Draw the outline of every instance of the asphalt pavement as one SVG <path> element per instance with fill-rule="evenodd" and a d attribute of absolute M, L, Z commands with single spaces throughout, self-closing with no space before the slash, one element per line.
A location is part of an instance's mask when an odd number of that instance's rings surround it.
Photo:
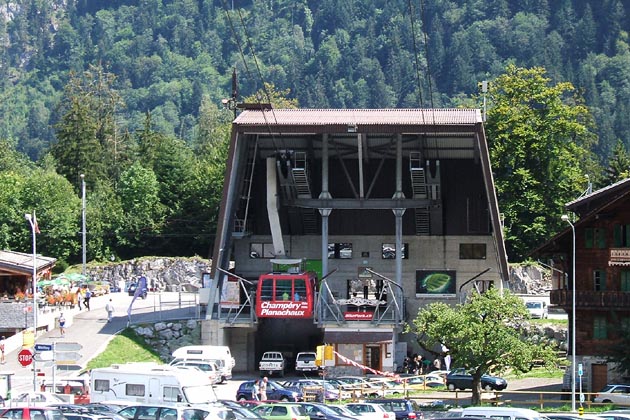
<path fill-rule="evenodd" d="M 39 334 L 34 343 L 41 345 L 51 344 L 57 347 L 73 347 L 76 342 L 80 347 L 74 356 L 78 356 L 73 364 L 57 366 L 54 374 L 57 378 L 78 375 L 91 359 L 101 353 L 116 334 L 127 327 L 128 323 L 152 322 L 179 319 L 193 319 L 199 317 L 198 307 L 194 294 L 174 292 L 149 292 L 146 299 L 137 298 L 128 317 L 128 308 L 133 298 L 126 293 L 122 292 L 93 297 L 90 301 L 90 310 L 76 308 L 64 310 L 67 326 L 65 336 L 62 337 L 58 328 Z M 13 372 L 12 381 L 12 395 L 25 391 L 39 390 L 39 385 L 43 379 L 52 379 L 53 373 L 52 362 L 33 362 L 30 366 L 24 367 L 18 362 L 19 349 L 6 354 L 6 362 L 2 367 L 2 372 Z M 108 323 L 105 306 L 111 298 L 115 309 L 112 321 Z"/>

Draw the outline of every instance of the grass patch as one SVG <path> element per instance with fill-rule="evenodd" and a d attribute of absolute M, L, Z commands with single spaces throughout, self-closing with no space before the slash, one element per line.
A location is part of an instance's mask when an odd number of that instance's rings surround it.
<path fill-rule="evenodd" d="M 99 355 L 88 362 L 87 369 L 106 367 L 117 363 L 140 362 L 153 362 L 162 363 L 157 352 L 152 348 L 139 336 L 131 328 L 127 328 L 112 339 L 105 350 Z"/>
<path fill-rule="evenodd" d="M 555 318 L 551 319 L 547 318 L 549 319 L 529 319 L 528 322 L 532 324 L 539 325 L 546 325 L 550 324 L 556 326 L 561 326 L 568 327 L 568 320 L 567 318 L 561 319 L 557 319 Z"/>
<path fill-rule="evenodd" d="M 564 370 L 557 368 L 534 367 L 528 372 L 518 372 L 512 371 L 502 376 L 506 379 L 514 379 L 537 378 L 541 378 L 562 379 L 564 374 Z"/>

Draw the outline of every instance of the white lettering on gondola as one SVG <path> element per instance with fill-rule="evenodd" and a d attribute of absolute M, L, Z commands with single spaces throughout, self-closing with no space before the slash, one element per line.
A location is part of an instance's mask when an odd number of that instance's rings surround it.
<path fill-rule="evenodd" d="M 290 316 L 301 317 L 305 316 L 308 306 L 306 302 L 278 302 L 262 301 L 260 307 L 260 316 Z"/>

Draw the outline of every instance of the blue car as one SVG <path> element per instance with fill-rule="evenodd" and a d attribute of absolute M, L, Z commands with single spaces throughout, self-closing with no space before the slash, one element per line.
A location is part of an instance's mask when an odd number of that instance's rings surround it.
<path fill-rule="evenodd" d="M 303 394 L 299 389 L 293 388 L 287 388 L 274 381 L 268 381 L 267 386 L 267 390 L 266 392 L 268 401 L 274 401 L 297 402 L 303 400 Z M 236 394 L 236 400 L 239 401 L 252 400 L 252 392 L 254 380 L 250 380 L 242 383 L 239 387 Z"/>

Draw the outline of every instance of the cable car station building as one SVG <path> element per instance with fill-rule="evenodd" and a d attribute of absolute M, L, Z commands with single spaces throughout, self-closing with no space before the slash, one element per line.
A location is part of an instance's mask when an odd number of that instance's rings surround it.
<path fill-rule="evenodd" d="M 229 345 L 238 363 L 234 370 L 256 371 L 263 351 L 282 351 L 289 359 L 301 351 L 314 351 L 317 345 L 332 344 L 337 353 L 334 370 L 360 374 L 365 366 L 376 371 L 394 371 L 408 353 L 419 352 L 414 336 L 402 334 L 404 323 L 412 320 L 421 308 L 436 300 L 454 304 L 464 301 L 470 291 L 502 286 L 507 279 L 507 262 L 481 112 L 475 109 L 273 109 L 266 104 L 244 108 L 234 121 L 214 251 L 212 272 L 205 278 L 200 301 L 207 306 L 202 331 L 203 344 Z"/>

